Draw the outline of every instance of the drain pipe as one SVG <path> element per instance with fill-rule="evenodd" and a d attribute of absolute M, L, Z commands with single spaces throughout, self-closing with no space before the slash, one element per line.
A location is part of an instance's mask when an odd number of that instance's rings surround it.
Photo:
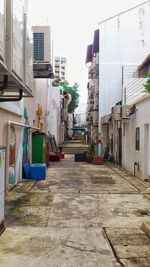
<path fill-rule="evenodd" d="M 7 136 L 6 151 L 6 171 L 5 186 L 5 194 L 6 194 L 8 190 L 7 185 L 8 187 L 8 183 L 9 169 L 9 151 L 10 135 L 10 129 L 11 125 L 18 127 L 22 127 L 23 128 L 27 127 L 32 130 L 36 130 L 39 131 L 42 129 L 34 127 L 33 127 L 30 125 L 28 125 L 12 121 L 8 121 L 7 124 Z"/>
<path fill-rule="evenodd" d="M 134 162 L 134 178 L 135 176 L 135 167 L 137 166 L 138 167 L 138 171 L 140 171 L 140 163 L 138 162 Z"/>

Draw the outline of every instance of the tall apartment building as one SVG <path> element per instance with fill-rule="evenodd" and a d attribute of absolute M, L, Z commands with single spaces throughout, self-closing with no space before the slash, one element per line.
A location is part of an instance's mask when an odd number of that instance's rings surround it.
<path fill-rule="evenodd" d="M 54 72 L 55 78 L 60 78 L 62 80 L 66 80 L 66 65 L 67 61 L 65 57 L 55 57 L 54 60 Z"/>

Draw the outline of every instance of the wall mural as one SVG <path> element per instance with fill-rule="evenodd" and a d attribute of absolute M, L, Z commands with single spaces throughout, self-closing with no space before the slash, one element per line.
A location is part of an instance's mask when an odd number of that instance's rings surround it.
<path fill-rule="evenodd" d="M 30 161 L 29 146 L 29 127 L 24 127 L 23 134 L 23 164 L 31 162 Z M 25 120 L 24 124 L 29 125 L 28 115 L 27 112 L 26 108 L 24 108 L 24 118 Z"/>
<path fill-rule="evenodd" d="M 14 126 L 11 126 L 10 128 L 10 132 L 9 147 L 9 183 L 10 185 L 14 185 L 15 183 L 15 161 L 16 145 L 16 135 Z"/>

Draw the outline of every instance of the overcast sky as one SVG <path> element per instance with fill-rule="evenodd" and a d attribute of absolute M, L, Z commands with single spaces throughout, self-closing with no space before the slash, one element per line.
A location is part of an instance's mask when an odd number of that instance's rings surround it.
<path fill-rule="evenodd" d="M 68 71 L 67 80 L 71 83 L 76 82 L 80 85 L 79 90 L 81 103 L 86 103 L 87 97 L 87 91 L 86 87 L 88 79 L 87 76 L 87 68 L 85 65 L 86 49 L 88 44 L 91 44 L 93 41 L 94 30 L 98 29 L 98 22 L 122 11 L 129 8 L 144 2 L 144 0 L 85 0 L 29 0 L 29 18 L 32 25 L 51 25 L 52 37 L 54 44 L 54 56 L 65 56 L 67 59 L 67 65 Z"/>

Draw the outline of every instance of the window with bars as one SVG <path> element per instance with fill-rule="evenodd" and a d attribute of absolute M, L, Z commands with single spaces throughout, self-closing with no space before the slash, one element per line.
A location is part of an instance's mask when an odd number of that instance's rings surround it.
<path fill-rule="evenodd" d="M 136 131 L 135 142 L 135 148 L 136 150 L 140 150 L 140 128 L 138 127 L 136 127 Z"/>
<path fill-rule="evenodd" d="M 34 39 L 34 60 L 44 60 L 44 33 L 34 33 L 33 37 Z"/>

